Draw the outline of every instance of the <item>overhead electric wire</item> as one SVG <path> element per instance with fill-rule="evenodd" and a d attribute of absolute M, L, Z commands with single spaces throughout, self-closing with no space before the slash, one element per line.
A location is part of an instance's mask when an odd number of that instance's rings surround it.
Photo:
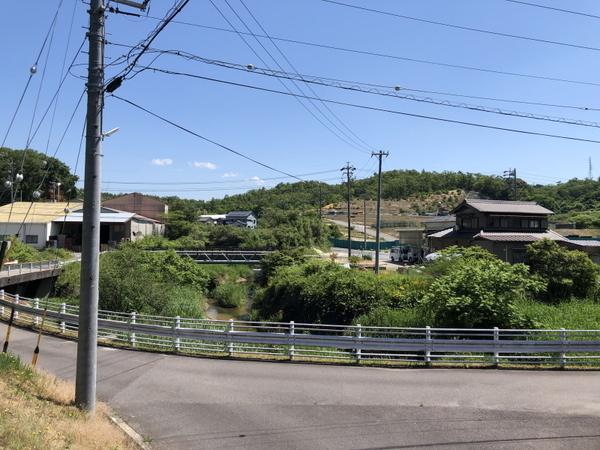
<path fill-rule="evenodd" d="M 476 71 L 493 74 L 565 83 L 600 87 L 600 83 L 588 81 L 577 80 L 541 75 L 527 74 L 479 67 L 448 63 L 389 54 L 373 51 L 362 50 L 332 45 L 287 38 L 272 36 L 271 34 L 270 38 L 282 42 L 350 53 L 403 61 L 464 70 Z M 182 21 L 173 21 L 172 23 L 193 27 L 229 33 L 235 33 L 235 31 L 225 28 Z M 160 18 L 149 16 L 144 16 L 153 20 L 161 20 Z M 261 38 L 268 39 L 268 37 L 260 34 L 253 34 Z M 239 34 L 246 35 L 251 34 L 238 31 Z"/>
<path fill-rule="evenodd" d="M 399 115 L 430 120 L 488 129 L 507 132 L 539 136 L 576 141 L 600 144 L 599 140 L 590 139 L 564 135 L 560 135 L 506 127 L 495 126 L 491 125 L 426 115 L 407 112 L 341 101 L 323 98 L 322 101 L 334 104 L 362 109 L 389 113 Z M 288 95 L 300 96 L 300 95 L 268 88 L 230 81 L 227 81 L 193 74 L 171 71 L 160 70 L 160 72 L 175 75 L 190 77 L 223 84 L 247 88 L 260 91 Z M 157 72 L 158 69 L 151 69 Z"/>
<path fill-rule="evenodd" d="M 165 28 L 183 9 L 189 2 L 189 0 L 180 0 L 178 4 L 174 5 L 172 9 L 167 13 L 164 19 L 161 19 L 161 22 L 138 46 L 142 48 L 124 70 L 120 74 L 112 79 L 114 79 L 118 77 L 125 78 L 129 75 L 139 60 L 156 38 Z M 128 56 L 133 52 L 131 50 Z"/>
<path fill-rule="evenodd" d="M 530 2 L 517 0 L 504 0 L 507 2 L 533 7 L 549 10 L 565 13 L 596 19 L 600 19 L 600 15 L 594 15 L 594 14 L 577 11 L 560 8 Z"/>
<path fill-rule="evenodd" d="M 32 66 L 26 83 L 10 121 L 7 130 L 3 139 L 2 144 L 0 144 L 0 148 L 4 147 L 9 134 L 11 130 L 19 110 L 21 106 L 25 96 L 27 92 L 32 79 L 36 72 L 38 63 L 45 48 L 47 42 L 51 33 L 53 32 L 58 15 L 63 2 L 63 0 L 60 0 L 57 8 L 39 51 Z"/>
<path fill-rule="evenodd" d="M 339 132 L 335 131 L 320 118 L 298 97 L 294 97 L 297 102 L 330 132 L 343 142 L 360 151 L 366 153 L 371 152 L 364 149 L 362 144 L 353 142 L 353 139 L 342 130 L 311 100 L 307 101 Z M 242 34 L 218 7 L 213 0 L 209 0 L 212 5 L 231 28 L 266 67 L 269 67 L 269 65 L 243 36 L 247 33 Z M 258 38 L 236 13 L 236 14 L 248 31 L 248 35 L 252 36 L 269 56 L 273 59 L 278 66 L 283 70 L 274 58 Z M 279 80 L 280 84 L 291 94 L 294 94 L 291 90 L 283 81 Z M 297 84 L 293 82 L 294 86 L 303 94 L 302 90 Z"/>
<path fill-rule="evenodd" d="M 294 65 L 273 39 L 271 38 L 269 34 L 243 0 L 239 0 L 239 1 L 261 30 L 268 38 L 271 43 L 277 50 L 292 69 L 296 75 L 300 76 L 299 72 Z M 331 115 L 353 136 L 359 141 L 366 145 L 368 149 L 373 150 L 373 146 L 366 142 L 351 129 L 325 102 L 320 102 Z M 305 83 L 312 94 L 318 98 L 319 96 L 309 83 Z M 224 1 L 229 4 L 228 0 Z M 304 82 L 302 77 L 299 78 Z M 279 64 L 277 65 L 283 70 Z"/>
<path fill-rule="evenodd" d="M 595 107 L 576 105 L 544 102 L 529 100 L 501 98 L 444 91 L 420 89 L 402 85 L 392 85 L 379 83 L 355 81 L 331 77 L 301 74 L 296 73 L 305 82 L 311 79 L 336 83 L 365 86 L 370 88 L 393 89 L 399 88 L 400 91 L 407 92 L 414 92 L 464 98 L 506 103 L 522 104 L 534 106 L 538 106 L 586 111 L 600 111 L 600 107 Z M 166 50 L 155 48 L 150 48 L 149 52 L 158 54 L 153 61 L 157 60 L 159 56 L 166 55 L 177 56 L 185 59 L 228 68 L 254 72 L 264 70 L 255 66 L 249 69 L 247 64 L 243 65 L 215 59 L 203 57 L 186 51 L 178 50 Z M 134 46 L 109 41 L 106 45 L 131 48 Z M 270 70 L 274 73 L 279 73 L 287 75 L 290 73 L 283 71 Z M 142 71 L 147 68 L 141 68 Z"/>
<path fill-rule="evenodd" d="M 595 51 L 600 51 L 600 47 L 591 46 L 539 38 L 495 31 L 443 22 L 391 12 L 343 2 L 336 0 L 320 0 L 321 2 L 368 12 L 397 18 L 407 20 L 466 31 L 474 32 L 496 36 L 521 40 L 580 49 Z"/>
<path fill-rule="evenodd" d="M 457 108 L 506 116 L 510 116 L 587 127 L 600 128 L 600 124 L 596 122 L 547 115 L 513 110 L 505 110 L 495 107 L 453 102 L 429 97 L 422 97 L 411 94 L 404 94 L 392 88 L 388 91 L 382 91 L 370 84 L 365 84 L 369 88 L 362 88 L 358 82 L 350 82 L 334 81 L 318 77 L 296 74 L 253 66 L 250 72 L 244 65 L 221 61 L 210 60 L 196 56 L 193 60 L 217 66 L 271 77 L 302 81 L 305 83 L 374 95 L 397 98 L 410 101 L 433 104 L 439 106 Z M 153 70 L 166 73 L 171 72 L 165 69 L 147 67 L 141 70 Z"/>
<path fill-rule="evenodd" d="M 63 56 L 62 63 L 59 80 L 64 76 L 69 48 L 70 47 L 72 32 L 78 2 L 73 0 L 73 8 L 71 16 L 69 28 L 64 52 Z M 49 130 L 44 153 L 47 155 L 50 145 L 50 143 L 53 127 L 54 124 L 59 101 L 57 100 L 54 104 L 53 110 L 50 123 Z"/>
<path fill-rule="evenodd" d="M 198 138 L 210 143 L 220 148 L 243 158 L 270 170 L 300 181 L 305 181 L 297 176 L 276 168 L 270 165 L 257 160 L 243 153 L 233 149 L 225 145 L 201 135 L 160 115 L 149 110 L 127 99 L 121 97 L 113 93 L 111 97 L 115 98 L 145 112 L 150 115 L 183 131 Z"/>
<path fill-rule="evenodd" d="M 253 181 L 252 179 L 238 179 L 240 180 L 214 181 L 210 181 L 200 182 L 196 181 L 184 182 L 155 182 L 133 181 L 128 180 L 126 181 L 103 181 L 103 183 L 108 184 L 137 185 L 201 185 L 220 184 L 239 183 L 237 182 L 246 183 Z M 295 174 L 296 177 L 304 177 L 339 172 L 339 169 L 335 169 L 331 170 L 327 170 L 309 173 Z M 264 181 L 269 181 L 287 179 L 292 178 L 288 176 L 283 176 L 277 177 L 260 178 Z M 310 180 L 302 180 L 305 181 L 312 181 Z"/>

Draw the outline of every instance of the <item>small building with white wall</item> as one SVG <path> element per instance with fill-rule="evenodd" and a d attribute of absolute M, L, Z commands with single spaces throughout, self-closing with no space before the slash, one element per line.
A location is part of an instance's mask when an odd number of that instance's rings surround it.
<path fill-rule="evenodd" d="M 60 232 L 60 225 L 52 221 L 59 216 L 70 212 L 71 208 L 81 208 L 81 203 L 54 202 L 50 203 L 42 202 L 15 202 L 0 207 L 0 237 L 3 239 L 8 239 L 15 236 L 23 242 L 39 249 L 45 248 L 48 245 L 52 245 L 52 241 L 58 240 L 58 235 Z"/>

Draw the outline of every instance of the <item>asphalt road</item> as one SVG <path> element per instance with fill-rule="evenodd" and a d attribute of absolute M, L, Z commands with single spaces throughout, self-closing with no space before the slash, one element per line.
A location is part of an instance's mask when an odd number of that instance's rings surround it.
<path fill-rule="evenodd" d="M 540 449 L 600 449 L 600 376 L 599 372 L 418 369 L 390 369 L 204 359 L 99 348 L 98 397 L 110 404 L 134 429 L 151 440 L 151 445 L 157 449 L 236 448 L 263 449 L 393 449 L 399 448 Z M 38 365 L 60 377 L 70 379 L 74 378 L 76 343 L 44 336 Z M 15 330 L 10 349 L 29 362 L 34 344 L 33 332 Z M 0 323 L 0 336 L 3 341 L 6 326 Z"/>
<path fill-rule="evenodd" d="M 361 224 L 351 223 L 351 227 L 353 227 L 356 231 L 364 233 L 368 236 L 372 237 L 376 237 L 376 229 L 367 225 L 366 227 Z M 389 234 L 384 233 L 380 233 L 380 239 L 383 241 L 394 241 L 398 240 L 398 236 L 394 236 Z M 347 227 L 347 221 L 333 219 L 327 218 L 329 221 L 342 226 Z"/>

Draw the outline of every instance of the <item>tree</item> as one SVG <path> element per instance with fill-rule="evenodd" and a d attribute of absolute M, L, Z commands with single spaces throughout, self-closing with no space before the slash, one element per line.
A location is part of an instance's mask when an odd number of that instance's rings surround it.
<path fill-rule="evenodd" d="M 598 281 L 598 268 L 584 252 L 565 249 L 553 241 L 545 239 L 531 244 L 527 248 L 526 258 L 532 273 L 536 274 L 547 283 L 547 289 L 541 298 L 546 300 L 553 301 L 574 297 L 583 298 L 588 296 L 595 287 Z"/>
<path fill-rule="evenodd" d="M 23 173 L 23 181 L 12 184 L 15 200 L 32 201 L 33 191 L 40 190 L 42 200 L 49 197 L 51 183 L 61 183 L 60 192 L 68 199 L 77 198 L 77 191 L 75 187 L 78 177 L 72 174 L 68 166 L 58 159 L 31 149 L 23 150 L 16 150 L 2 147 L 0 151 L 0 179 L 2 183 L 6 181 L 14 181 L 17 173 Z M 10 195 L 5 194 L 0 199 L 1 204 L 11 203 Z"/>
<path fill-rule="evenodd" d="M 423 300 L 425 307 L 430 310 L 434 321 L 432 325 L 441 327 L 488 328 L 492 327 L 517 328 L 531 326 L 531 321 L 516 310 L 514 302 L 520 298 L 524 298 L 542 291 L 545 287 L 543 282 L 530 276 L 527 265 L 521 264 L 512 265 L 496 259 L 458 258 L 445 274 L 434 280 Z"/>

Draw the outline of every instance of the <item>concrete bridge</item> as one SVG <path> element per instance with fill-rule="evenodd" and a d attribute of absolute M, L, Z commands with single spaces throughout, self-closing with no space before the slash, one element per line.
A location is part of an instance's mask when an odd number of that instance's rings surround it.
<path fill-rule="evenodd" d="M 17 293 L 21 295 L 43 296 L 50 292 L 54 279 L 61 273 L 63 262 L 56 260 L 46 261 L 16 264 L 5 264 L 0 271 L 0 288 L 12 293 Z"/>

